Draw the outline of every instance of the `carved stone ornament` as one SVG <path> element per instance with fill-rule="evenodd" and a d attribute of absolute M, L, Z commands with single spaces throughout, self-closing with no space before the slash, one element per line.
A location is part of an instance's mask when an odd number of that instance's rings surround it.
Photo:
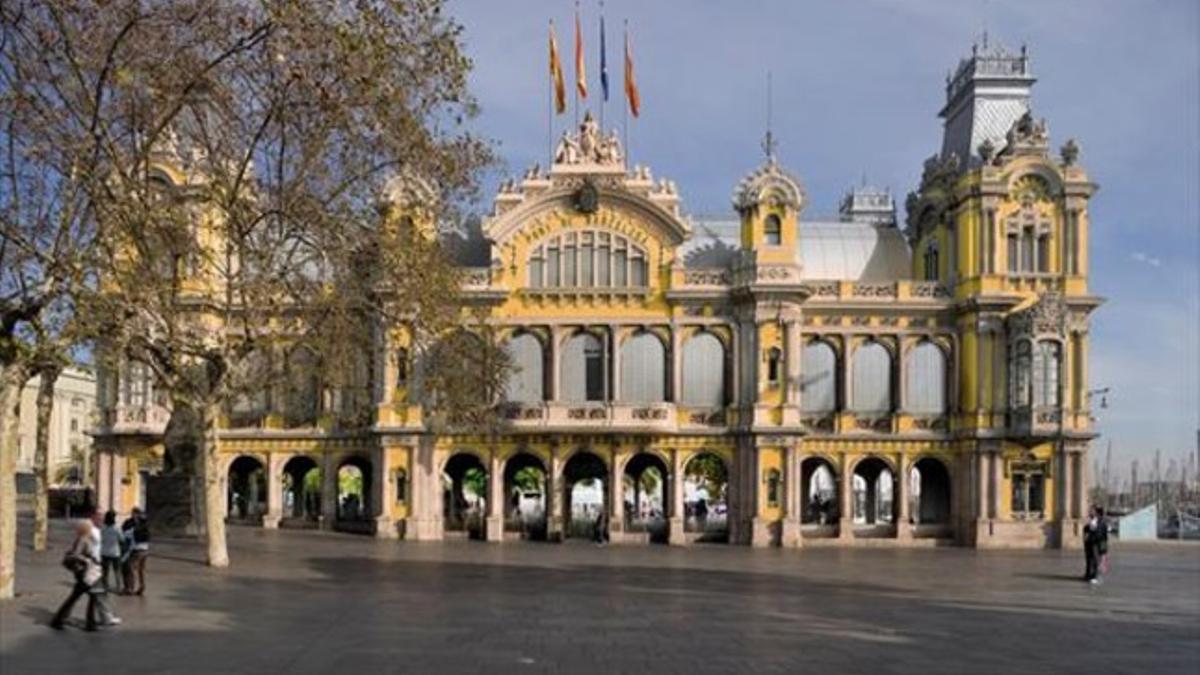
<path fill-rule="evenodd" d="M 1007 145 L 1003 152 L 1009 155 L 1030 154 L 1045 155 L 1048 149 L 1049 137 L 1048 126 L 1044 119 L 1034 120 L 1031 112 L 1028 111 L 1015 121 L 1006 136 Z"/>
<path fill-rule="evenodd" d="M 1052 335 L 1061 336 L 1068 316 L 1069 309 L 1062 294 L 1057 292 L 1046 292 L 1036 303 L 1022 311 L 1011 316 L 1008 320 L 1011 332 L 1015 336 Z"/>
<path fill-rule="evenodd" d="M 1060 150 L 1063 166 L 1073 166 L 1077 161 L 1081 149 L 1074 139 L 1068 139 Z"/>
<path fill-rule="evenodd" d="M 599 207 L 599 195 L 598 190 L 595 184 L 592 180 L 584 180 L 582 184 L 576 192 L 574 198 L 574 206 L 579 212 L 590 215 L 595 213 Z"/>

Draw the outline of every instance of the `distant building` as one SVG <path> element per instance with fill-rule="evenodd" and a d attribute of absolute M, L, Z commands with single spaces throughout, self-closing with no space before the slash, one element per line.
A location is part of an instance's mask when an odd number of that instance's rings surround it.
<path fill-rule="evenodd" d="M 89 469 L 92 452 L 92 440 L 88 433 L 96 423 L 96 379 L 91 373 L 68 367 L 58 378 L 55 384 L 54 402 L 50 425 L 48 460 L 50 484 L 88 483 Z M 40 377 L 34 377 L 24 387 L 20 403 L 19 444 L 17 463 L 17 474 L 33 474 L 37 426 L 37 397 L 41 382 Z"/>

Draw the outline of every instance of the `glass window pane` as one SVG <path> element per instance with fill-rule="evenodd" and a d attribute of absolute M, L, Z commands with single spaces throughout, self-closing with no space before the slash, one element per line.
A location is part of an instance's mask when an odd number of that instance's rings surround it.
<path fill-rule="evenodd" d="M 1026 487 L 1024 474 L 1014 474 L 1012 478 L 1012 511 L 1015 513 L 1022 513 L 1026 511 Z"/>
<path fill-rule="evenodd" d="M 1044 477 L 1040 474 L 1034 474 L 1029 477 L 1029 497 L 1028 512 L 1040 513 L 1044 511 Z"/>
<path fill-rule="evenodd" d="M 580 247 L 579 256 L 579 273 L 578 286 L 585 287 L 589 287 L 593 285 L 593 263 L 594 249 L 592 244 L 588 243 Z"/>
<path fill-rule="evenodd" d="M 610 250 L 606 245 L 597 251 L 596 268 L 596 286 L 606 287 L 610 285 Z"/>
<path fill-rule="evenodd" d="M 568 246 L 564 248 L 563 257 L 563 286 L 571 287 L 576 286 L 576 250 L 574 246 Z"/>
<path fill-rule="evenodd" d="M 613 261 L 613 272 L 612 281 L 614 287 L 625 287 L 627 284 L 627 266 L 626 252 L 623 250 L 618 250 L 614 252 Z"/>
<path fill-rule="evenodd" d="M 544 263 L 541 258 L 535 258 L 530 260 L 529 269 L 529 286 L 535 288 L 540 288 L 543 284 L 543 273 Z"/>
<path fill-rule="evenodd" d="M 644 287 L 647 285 L 646 280 L 646 265 L 644 259 L 640 258 L 631 259 L 630 270 L 631 277 L 630 284 L 636 287 Z"/>
<path fill-rule="evenodd" d="M 560 253 L 558 248 L 550 248 L 548 252 L 546 264 L 547 266 L 545 278 L 546 278 L 546 285 L 550 287 L 556 287 L 560 286 Z"/>

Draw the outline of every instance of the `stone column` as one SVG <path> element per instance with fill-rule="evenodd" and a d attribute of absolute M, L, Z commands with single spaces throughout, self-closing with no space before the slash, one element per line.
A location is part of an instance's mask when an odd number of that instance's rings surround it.
<path fill-rule="evenodd" d="M 615 445 L 611 449 L 611 459 L 609 467 L 610 479 L 608 483 L 609 493 L 609 508 L 608 527 L 610 539 L 617 540 L 621 538 L 624 531 L 624 505 L 623 462 L 620 456 L 620 447 Z"/>
<path fill-rule="evenodd" d="M 669 356 L 669 361 L 671 365 L 671 385 L 670 400 L 678 406 L 682 404 L 682 327 L 677 325 L 671 325 L 671 352 Z"/>
<path fill-rule="evenodd" d="M 853 539 L 853 529 L 852 490 L 853 486 L 850 457 L 843 452 L 841 459 L 841 466 L 838 478 L 839 482 L 838 489 L 839 513 L 839 528 L 838 539 L 846 541 Z"/>
<path fill-rule="evenodd" d="M 989 494 L 989 503 L 988 516 L 992 519 L 1000 519 L 1001 515 L 1001 493 L 1003 462 L 1000 451 L 996 450 L 991 453 L 990 465 Z"/>
<path fill-rule="evenodd" d="M 392 511 L 395 500 L 395 487 L 393 483 L 391 467 L 389 460 L 388 448 L 382 446 L 372 449 L 372 475 L 371 494 L 372 510 L 375 520 L 375 537 L 383 539 L 394 539 L 398 538 L 398 532 Z"/>
<path fill-rule="evenodd" d="M 548 349 L 549 367 L 550 376 L 549 381 L 549 388 L 547 392 L 547 399 L 551 402 L 556 402 L 560 400 L 561 376 L 561 342 L 562 334 L 560 326 L 551 327 Z"/>
<path fill-rule="evenodd" d="M 321 508 L 320 525 L 321 529 L 332 530 L 335 526 L 337 518 L 337 464 L 335 454 L 326 452 L 323 456 L 321 499 Z"/>
<path fill-rule="evenodd" d="M 503 465 L 498 449 L 492 447 L 491 452 L 488 480 L 487 514 L 486 523 L 486 541 L 502 542 L 504 535 L 504 507 L 505 503 Z"/>
<path fill-rule="evenodd" d="M 730 381 L 727 385 L 730 396 L 729 404 L 736 407 L 743 399 L 742 392 L 742 360 L 744 355 L 740 352 L 743 348 L 740 336 L 740 323 L 734 323 L 730 332 L 731 340 L 729 357 L 731 366 Z"/>
<path fill-rule="evenodd" d="M 676 448 L 671 450 L 672 465 L 669 485 L 670 491 L 669 500 L 670 508 L 668 530 L 670 545 L 681 545 L 686 544 L 687 540 L 685 532 L 685 508 L 683 452 Z"/>
<path fill-rule="evenodd" d="M 989 486 L 990 480 L 990 454 L 980 449 L 977 454 L 976 487 L 976 495 L 977 499 L 976 516 L 977 521 L 983 521 L 989 518 L 990 512 Z"/>
<path fill-rule="evenodd" d="M 785 502 L 784 517 L 781 536 L 781 545 L 785 547 L 798 547 L 802 545 L 801 532 L 800 528 L 802 508 L 802 487 L 800 467 L 803 459 L 797 440 L 786 446 L 784 480 Z"/>
<path fill-rule="evenodd" d="M 893 497 L 899 501 L 894 510 L 896 514 L 896 538 L 900 541 L 908 541 L 912 539 L 913 531 L 910 522 L 910 475 L 908 463 L 903 453 L 898 453 L 896 457 L 897 474 L 894 481 Z"/>
<path fill-rule="evenodd" d="M 562 472 L 564 467 L 560 454 L 560 448 L 556 445 L 552 445 L 549 474 L 546 479 L 547 487 L 547 538 L 551 541 L 560 541 L 563 537 L 563 489 Z"/>
<path fill-rule="evenodd" d="M 262 526 L 267 529 L 277 529 L 283 516 L 283 499 L 282 470 L 283 458 L 269 454 L 265 465 L 267 489 L 267 512 L 262 519 Z"/>
<path fill-rule="evenodd" d="M 801 363 L 800 336 L 800 323 L 796 318 L 786 321 L 784 338 L 785 364 L 785 377 L 784 402 L 791 406 L 798 406 L 800 401 Z"/>
<path fill-rule="evenodd" d="M 616 325 L 610 324 L 608 327 L 608 339 L 610 350 L 610 359 L 611 377 L 609 381 L 609 385 L 607 401 L 620 401 L 620 377 L 621 371 L 620 348 L 618 342 L 618 329 Z"/>

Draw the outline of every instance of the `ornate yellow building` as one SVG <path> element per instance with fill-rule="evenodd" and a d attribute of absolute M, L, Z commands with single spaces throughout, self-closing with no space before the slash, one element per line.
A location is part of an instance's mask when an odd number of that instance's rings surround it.
<path fill-rule="evenodd" d="M 222 438 L 230 490 L 230 517 L 273 526 L 335 526 L 420 541 L 472 535 L 485 540 L 582 536 L 598 521 L 615 541 L 684 543 L 707 538 L 757 546 L 861 545 L 1078 546 L 1086 502 L 1086 453 L 1091 437 L 1086 364 L 1089 314 L 1101 301 L 1088 292 L 1087 201 L 1094 189 L 1070 140 L 1052 157 L 1046 125 L 1030 116 L 1031 72 L 1026 54 L 986 46 L 963 61 L 948 84 L 943 149 L 927 161 L 921 186 L 907 198 L 907 229 L 900 231 L 890 194 L 864 187 L 849 192 L 835 220 L 808 219 L 802 182 L 783 168 L 768 142 L 767 160 L 736 187 L 729 219 L 689 219 L 674 183 L 626 165 L 617 136 L 604 134 L 590 117 L 560 141 L 552 165 L 501 185 L 480 248 L 465 250 L 465 292 L 502 334 L 516 366 L 506 393 L 504 433 L 488 437 L 430 432 L 419 404 L 419 364 L 412 363 L 399 329 L 381 338 L 366 376 L 377 408 L 373 427 L 353 434 L 330 431 L 319 419 L 334 397 L 302 377 L 298 386 L 313 402 L 301 410 L 284 409 L 283 396 L 265 395 L 252 408 L 232 411 Z M 125 510 L 135 503 L 167 418 L 138 373 L 126 368 L 101 394 L 108 424 L 100 436 L 100 504 Z M 288 388 L 312 357 L 296 349 L 273 357 Z"/>

